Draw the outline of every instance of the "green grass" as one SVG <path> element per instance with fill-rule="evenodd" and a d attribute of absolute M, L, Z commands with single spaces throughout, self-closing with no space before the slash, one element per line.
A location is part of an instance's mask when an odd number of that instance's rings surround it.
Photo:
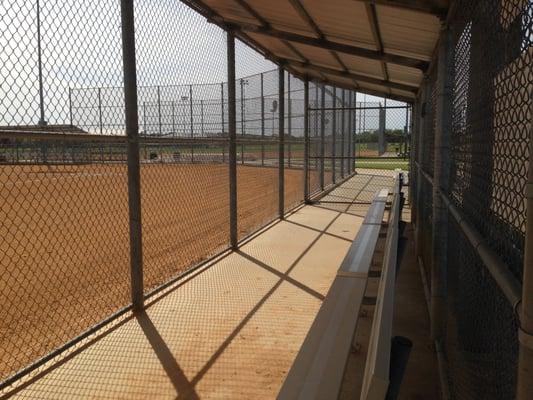
<path fill-rule="evenodd" d="M 369 169 L 375 169 L 394 170 L 396 169 L 409 170 L 409 161 L 405 159 L 395 159 L 387 158 L 389 159 L 371 158 L 356 158 L 355 164 L 356 168 Z"/>

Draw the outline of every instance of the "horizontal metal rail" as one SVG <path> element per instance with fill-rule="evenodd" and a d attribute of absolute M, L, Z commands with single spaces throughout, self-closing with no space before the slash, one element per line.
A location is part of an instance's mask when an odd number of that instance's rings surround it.
<path fill-rule="evenodd" d="M 335 107 L 313 108 L 308 108 L 309 111 L 330 111 L 351 110 L 375 110 L 388 109 L 386 110 L 395 109 L 401 109 L 405 110 L 411 108 L 407 106 L 386 106 L 381 107 L 377 106 L 372 106 L 370 107 Z"/>
<path fill-rule="evenodd" d="M 461 212 L 444 193 L 439 191 L 440 196 L 462 232 L 468 240 L 483 263 L 511 305 L 515 308 L 519 303 L 522 296 L 522 285 L 512 274 L 508 265 L 491 249 L 486 240 L 478 230 L 470 224 Z M 415 161 L 415 165 L 420 171 L 423 177 L 433 186 L 433 178 Z"/>

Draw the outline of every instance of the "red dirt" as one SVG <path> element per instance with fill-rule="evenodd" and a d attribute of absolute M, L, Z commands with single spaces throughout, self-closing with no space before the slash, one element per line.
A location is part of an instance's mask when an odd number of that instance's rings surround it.
<path fill-rule="evenodd" d="M 1 380 L 79 334 L 129 302 L 129 246 L 126 166 L 118 164 L 75 166 L 0 166 L 0 234 L 3 239 L 0 244 L 0 325 Z M 143 164 L 141 170 L 144 278 L 145 290 L 151 289 L 229 246 L 229 181 L 227 164 Z M 239 236 L 244 237 L 278 215 L 278 169 L 247 166 L 238 166 L 238 196 Z M 303 197 L 303 170 L 285 169 L 286 209 L 299 203 Z"/>

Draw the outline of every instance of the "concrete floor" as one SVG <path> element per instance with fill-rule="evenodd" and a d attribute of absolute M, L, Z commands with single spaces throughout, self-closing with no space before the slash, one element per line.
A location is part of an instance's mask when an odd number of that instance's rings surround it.
<path fill-rule="evenodd" d="M 391 179 L 358 175 L 326 196 L 324 203 L 301 207 L 286 218 L 267 227 L 242 246 L 238 252 L 226 254 L 170 288 L 151 301 L 144 314 L 134 316 L 130 314 L 78 346 L 62 359 L 56 360 L 20 383 L 14 391 L 1 393 L 23 399 L 59 399 L 90 398 L 109 399 L 184 398 L 262 399 L 275 397 L 336 274 L 337 270 L 362 222 L 373 194 Z"/>
<path fill-rule="evenodd" d="M 74 348 L 64 358 L 55 360 L 0 396 L 27 399 L 63 399 L 86 398 L 113 399 L 190 399 L 205 398 L 228 399 L 264 399 L 275 398 L 344 257 L 363 220 L 375 191 L 391 184 L 390 176 L 378 177 L 361 173 L 330 193 L 315 205 L 300 207 L 284 220 L 271 224 L 246 242 L 238 252 L 225 254 L 150 300 L 145 313 L 134 316 L 129 314 Z M 394 334 L 410 337 L 414 344 L 401 392 L 401 399 L 438 399 L 438 378 L 435 359 L 428 336 L 428 317 L 418 270 L 412 256 L 411 239 L 398 276 L 394 322 Z M 362 311 L 354 348 L 348 366 L 341 398 L 356 398 L 366 354 L 365 346 L 372 321 L 372 307 L 365 307 Z M 367 290 L 368 295 L 377 289 L 377 280 L 370 280 Z"/>

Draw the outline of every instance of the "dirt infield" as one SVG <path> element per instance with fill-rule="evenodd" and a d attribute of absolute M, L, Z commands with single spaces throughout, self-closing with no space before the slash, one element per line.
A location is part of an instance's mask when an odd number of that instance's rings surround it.
<path fill-rule="evenodd" d="M 0 166 L 0 236 L 0 301 L 2 305 L 0 312 L 0 380 L 71 339 L 129 302 L 129 246 L 126 166 L 121 164 L 94 164 L 73 166 Z M 154 288 L 193 265 L 226 248 L 229 240 L 229 213 L 228 166 L 223 164 L 146 164 L 141 167 L 144 272 L 145 290 Z M 276 216 L 278 209 L 278 169 L 249 166 L 238 166 L 238 193 L 239 237 L 245 236 Z M 285 169 L 286 208 L 302 200 L 303 193 L 302 170 Z"/>

